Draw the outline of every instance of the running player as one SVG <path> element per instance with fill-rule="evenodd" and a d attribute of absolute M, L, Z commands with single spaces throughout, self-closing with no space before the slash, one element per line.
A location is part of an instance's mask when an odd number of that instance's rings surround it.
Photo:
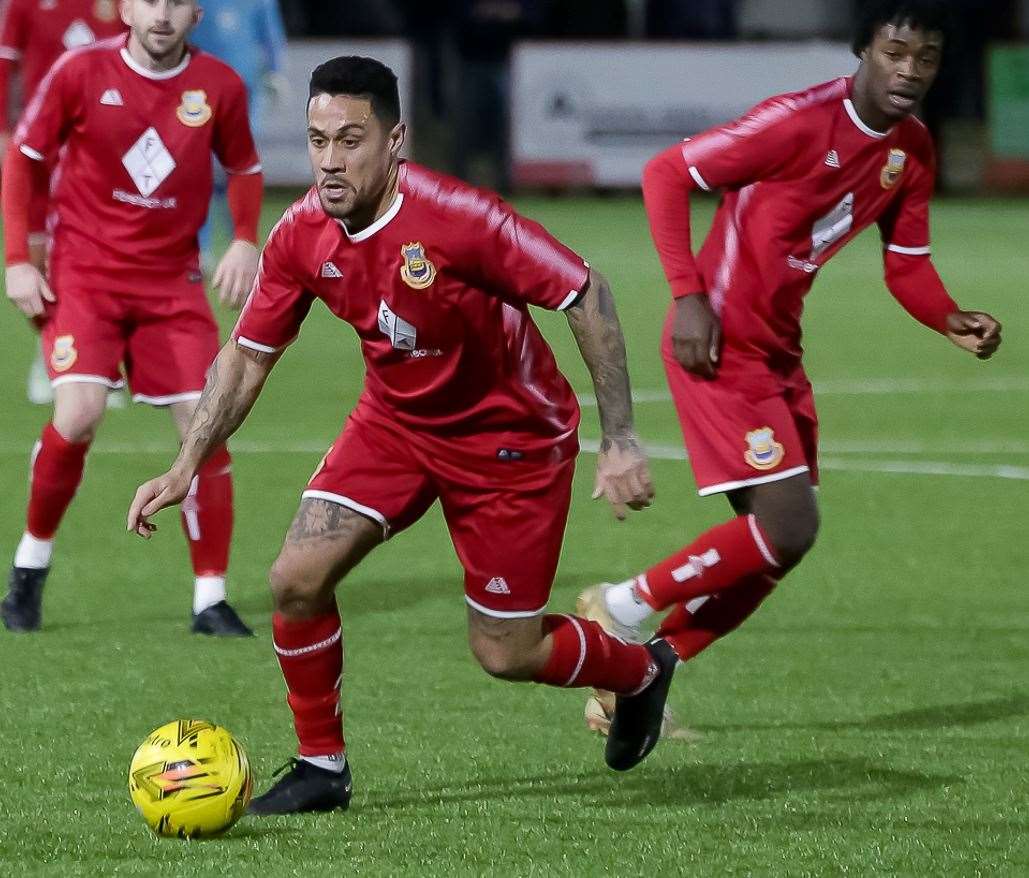
<path fill-rule="evenodd" d="M 121 385 L 123 363 L 134 400 L 168 408 L 180 433 L 186 429 L 219 343 L 217 327 L 204 293 L 198 266 L 197 235 L 210 199 L 212 150 L 228 171 L 236 235 L 214 277 L 224 303 L 236 307 L 245 299 L 259 262 L 256 240 L 262 193 L 260 167 L 248 125 L 245 88 L 237 75 L 221 61 L 186 47 L 186 36 L 201 14 L 195 0 L 126 0 L 120 6 L 131 33 L 65 54 L 41 85 L 23 117 L 5 161 L 3 195 L 7 296 L 29 318 L 46 317 L 42 339 L 55 394 L 53 420 L 45 427 L 32 459 L 26 530 L 18 546 L 0 614 L 9 630 L 29 631 L 40 626 L 42 591 L 51 563 L 55 533 L 81 479 L 87 451 L 103 416 L 107 392 Z M 225 599 L 225 580 L 232 526 L 231 460 L 225 446 L 218 446 L 192 480 L 182 518 L 194 571 L 193 631 L 206 634 L 246 635 L 251 633 Z M 56 219 L 48 282 L 28 258 L 29 208 L 41 178 L 35 171 L 60 153 L 53 198 Z"/>
<path fill-rule="evenodd" d="M 148 537 L 151 514 L 182 500 L 197 469 L 244 422 L 274 364 L 317 299 L 358 331 L 367 368 L 366 390 L 303 493 L 300 507 L 272 570 L 274 647 L 288 690 L 301 755 L 289 773 L 250 807 L 259 814 L 346 808 L 352 792 L 340 714 L 342 657 L 341 622 L 334 595 L 339 580 L 376 546 L 419 519 L 438 498 L 464 572 L 471 649 L 484 669 L 495 677 L 569 687 L 598 686 L 660 706 L 675 657 L 667 644 L 628 645 L 581 618 L 545 613 L 569 508 L 580 409 L 529 312 L 529 304 L 564 311 L 595 383 L 603 435 L 597 469 L 596 496 L 606 496 L 618 514 L 650 504 L 649 468 L 634 433 L 623 338 L 608 283 L 579 257 L 495 196 L 398 158 L 405 136 L 394 73 L 372 58 L 344 57 L 322 64 L 311 78 L 307 136 L 316 185 L 288 210 L 267 241 L 256 283 L 232 337 L 211 369 L 203 396 L 172 469 L 139 488 L 128 515 L 128 528 Z"/>
<path fill-rule="evenodd" d="M 596 586 L 580 596 L 579 611 L 627 640 L 637 639 L 641 623 L 653 613 L 675 607 L 657 631 L 685 662 L 743 622 L 812 546 L 818 529 L 817 482 L 817 423 L 812 391 L 801 364 L 800 322 L 803 300 L 821 267 L 864 228 L 877 222 L 883 238 L 886 282 L 892 294 L 913 317 L 980 359 L 990 358 L 1001 342 L 999 323 L 986 313 L 961 310 L 947 293 L 930 259 L 929 208 L 935 173 L 933 145 L 925 127 L 913 114 L 936 76 L 943 56 L 946 4 L 932 0 L 886 0 L 870 7 L 852 48 L 861 61 L 855 75 L 769 99 L 739 119 L 669 148 L 647 163 L 642 187 L 652 232 L 673 295 L 661 351 L 700 495 L 725 493 L 736 515 L 626 583 Z M 697 189 L 724 191 L 714 223 L 696 260 L 690 249 L 689 196 Z M 613 714 L 610 736 L 630 740 L 638 728 L 635 704 L 598 692 Z"/>

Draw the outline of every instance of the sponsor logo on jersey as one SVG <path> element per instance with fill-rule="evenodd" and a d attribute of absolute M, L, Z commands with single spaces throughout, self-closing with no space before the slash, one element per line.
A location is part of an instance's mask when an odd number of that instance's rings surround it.
<path fill-rule="evenodd" d="M 202 90 L 187 90 L 182 93 L 182 102 L 176 111 L 177 118 L 185 125 L 192 127 L 200 127 L 207 123 L 212 116 L 213 111 L 206 101 L 206 92 Z"/>
<path fill-rule="evenodd" d="M 897 149 L 890 149 L 886 163 L 881 170 L 880 179 L 881 184 L 884 189 L 890 189 L 896 184 L 904 170 L 906 158 L 906 154 L 903 150 Z"/>
<path fill-rule="evenodd" d="M 395 350 L 412 351 L 417 348 L 417 330 L 413 325 L 395 313 L 384 300 L 380 300 L 380 304 L 378 312 L 378 328 L 390 341 Z"/>
<path fill-rule="evenodd" d="M 154 127 L 149 127 L 122 157 L 122 163 L 135 184 L 140 195 L 147 199 L 175 169 L 176 165 L 174 160 Z"/>
<path fill-rule="evenodd" d="M 340 269 L 331 261 L 326 261 L 322 266 L 320 274 L 321 278 L 326 278 L 337 279 L 342 278 L 343 275 Z"/>
<path fill-rule="evenodd" d="M 73 366 L 77 359 L 78 354 L 74 344 L 74 339 L 73 335 L 64 335 L 56 337 L 50 359 L 51 367 L 58 372 L 65 372 Z"/>
<path fill-rule="evenodd" d="M 841 167 L 839 157 L 837 152 L 835 149 L 831 149 L 828 153 L 823 164 L 831 168 L 838 169 Z"/>
<path fill-rule="evenodd" d="M 107 106 L 123 106 L 124 102 L 119 90 L 115 88 L 109 88 L 104 91 L 99 100 L 99 104 Z"/>
<path fill-rule="evenodd" d="M 504 577 L 494 577 L 489 580 L 485 587 L 485 591 L 494 594 L 499 594 L 510 595 L 511 591 Z"/>
<path fill-rule="evenodd" d="M 96 0 L 93 9 L 93 14 L 95 18 L 101 21 L 108 22 L 114 21 L 117 15 L 117 5 L 115 0 Z"/>
<path fill-rule="evenodd" d="M 419 241 L 402 245 L 401 250 L 403 261 L 400 270 L 401 277 L 407 285 L 415 289 L 424 289 L 432 284 L 436 275 L 436 269 L 433 263 L 427 259 L 423 245 Z"/>
<path fill-rule="evenodd" d="M 744 454 L 745 462 L 757 470 L 769 470 L 779 465 L 783 459 L 785 454 L 783 445 L 775 440 L 773 428 L 765 426 L 747 433 L 745 437 L 748 447 Z"/>

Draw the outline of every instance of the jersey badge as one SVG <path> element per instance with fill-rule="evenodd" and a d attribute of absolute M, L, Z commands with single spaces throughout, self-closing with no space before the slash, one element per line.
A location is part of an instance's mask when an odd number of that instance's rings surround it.
<path fill-rule="evenodd" d="M 117 3 L 113 0 L 96 0 L 93 7 L 93 14 L 96 19 L 105 22 L 109 22 L 114 21 L 117 16 Z"/>
<path fill-rule="evenodd" d="M 769 470 L 779 465 L 783 459 L 785 454 L 783 445 L 775 440 L 774 432 L 772 428 L 765 426 L 747 433 L 745 437 L 748 447 L 744 455 L 745 462 L 757 470 Z"/>
<path fill-rule="evenodd" d="M 402 246 L 401 251 L 403 263 L 400 269 L 400 276 L 405 283 L 414 289 L 425 289 L 433 283 L 436 275 L 436 269 L 433 263 L 427 259 L 423 245 L 419 242 L 412 242 Z"/>
<path fill-rule="evenodd" d="M 884 189 L 890 189 L 897 183 L 904 169 L 906 158 L 906 154 L 903 150 L 897 149 L 890 149 L 886 163 L 881 170 L 880 179 L 881 184 Z"/>
<path fill-rule="evenodd" d="M 201 127 L 209 121 L 213 112 L 206 100 L 206 92 L 202 90 L 187 90 L 182 93 L 182 102 L 175 112 L 181 123 L 190 127 Z"/>
<path fill-rule="evenodd" d="M 58 372 L 65 372 L 73 366 L 77 359 L 78 354 L 74 344 L 74 339 L 73 335 L 63 335 L 56 337 L 50 359 L 51 367 Z"/>

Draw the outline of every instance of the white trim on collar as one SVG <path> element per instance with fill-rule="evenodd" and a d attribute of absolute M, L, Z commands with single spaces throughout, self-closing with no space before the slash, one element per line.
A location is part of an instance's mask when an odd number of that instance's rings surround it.
<path fill-rule="evenodd" d="M 366 240 L 375 234 L 388 224 L 400 211 L 404 198 L 403 192 L 398 192 L 394 200 L 386 211 L 374 222 L 362 230 L 354 234 L 350 234 L 342 220 L 337 220 L 351 243 L 357 243 Z"/>
<path fill-rule="evenodd" d="M 855 126 L 865 134 L 871 137 L 878 139 L 886 137 L 892 129 L 890 129 L 885 132 L 881 132 L 871 128 L 862 121 L 853 105 L 850 98 L 843 99 L 843 104 L 848 115 Z"/>
<path fill-rule="evenodd" d="M 181 62 L 173 68 L 162 71 L 155 71 L 147 69 L 134 60 L 126 47 L 122 47 L 119 52 L 123 60 L 130 69 L 147 79 L 156 80 L 165 80 L 173 78 L 182 72 L 189 65 L 191 58 L 191 53 L 187 50 Z"/>

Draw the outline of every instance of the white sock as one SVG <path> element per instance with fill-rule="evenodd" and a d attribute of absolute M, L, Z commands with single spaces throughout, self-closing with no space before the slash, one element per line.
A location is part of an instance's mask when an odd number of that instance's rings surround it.
<path fill-rule="evenodd" d="M 342 773 L 346 764 L 346 758 L 344 752 L 321 756 L 299 756 L 300 760 L 310 763 L 322 769 L 338 773 Z"/>
<path fill-rule="evenodd" d="M 193 607 L 194 615 L 199 614 L 209 607 L 226 599 L 225 576 L 197 576 L 195 580 Z"/>
<path fill-rule="evenodd" d="M 604 592 L 604 598 L 608 611 L 615 620 L 621 624 L 630 627 L 638 626 L 655 611 L 638 594 L 635 587 L 635 579 L 631 579 L 613 586 Z"/>
<path fill-rule="evenodd" d="M 54 543 L 53 539 L 38 539 L 25 532 L 17 548 L 14 560 L 14 567 L 37 569 L 44 569 L 50 566 Z"/>

